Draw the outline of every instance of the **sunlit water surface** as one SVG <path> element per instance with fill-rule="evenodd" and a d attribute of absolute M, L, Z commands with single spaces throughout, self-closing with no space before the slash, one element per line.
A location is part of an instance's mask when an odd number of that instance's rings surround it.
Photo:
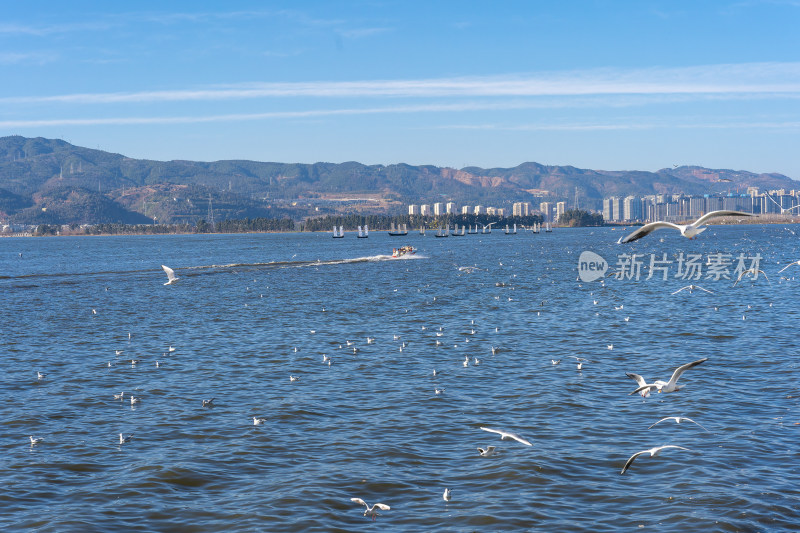
<path fill-rule="evenodd" d="M 405 239 L 374 232 L 368 239 L 308 234 L 0 239 L 0 481 L 0 527 L 55 531 L 157 530 L 162 531 L 308 530 L 478 531 L 543 530 L 771 531 L 800 525 L 800 392 L 798 326 L 800 267 L 777 271 L 800 256 L 796 226 L 712 227 L 693 242 L 663 230 L 629 245 L 614 244 L 624 231 L 607 228 L 441 238 L 410 233 Z M 677 278 L 679 253 L 757 255 L 769 279 L 687 280 Z M 644 268 L 639 279 L 578 282 L 578 256 L 591 249 L 615 266 L 621 253 L 668 259 L 668 281 Z M 626 371 L 666 381 L 676 366 L 702 358 L 709 360 L 682 375 L 683 391 L 641 399 Z M 634 451 L 672 443 L 692 450 L 667 450 L 658 457 L 641 456 L 623 476 L 620 469 Z M 373 523 L 350 497 L 391 505 Z M 481 425 L 513 431 L 532 441 L 532 448 L 480 430 Z M 407 243 L 419 248 L 413 258 L 389 259 L 391 249 Z M 664 416 L 687 416 L 705 426 L 667 421 L 646 429 Z M 160 264 L 172 266 L 181 280 L 168 287 Z M 692 282 L 714 292 L 671 293 Z M 476 447 L 497 446 L 498 456 L 480 457 Z M 119 445 L 119 433 L 134 434 L 130 443 Z M 441 497 L 446 486 L 453 490 L 449 504 Z M 267 417 L 267 423 L 255 427 L 252 416 Z M 574 357 L 589 359 L 579 372 Z M 213 407 L 202 408 L 202 400 L 214 397 Z M 46 439 L 32 447 L 29 435 Z"/>

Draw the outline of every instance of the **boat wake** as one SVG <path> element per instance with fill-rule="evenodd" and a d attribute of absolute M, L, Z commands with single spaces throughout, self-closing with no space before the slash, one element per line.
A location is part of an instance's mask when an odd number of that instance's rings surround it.
<path fill-rule="evenodd" d="M 173 267 L 173 271 L 180 272 L 182 276 L 190 277 L 195 276 L 235 270 L 258 270 L 278 268 L 297 268 L 390 261 L 422 259 L 427 258 L 418 254 L 409 254 L 396 258 L 391 255 L 379 255 L 339 259 L 320 259 L 309 261 L 283 261 L 217 264 L 181 267 Z M 10 276 L 0 275 L 0 283 L 13 285 L 21 281 L 52 278 L 59 279 L 61 284 L 76 283 L 68 278 L 99 276 L 103 277 L 112 275 L 148 273 L 157 270 L 160 274 L 164 273 L 159 269 L 112 270 L 92 272 L 77 272 L 73 273 L 63 272 L 29 273 L 16 276 Z"/>

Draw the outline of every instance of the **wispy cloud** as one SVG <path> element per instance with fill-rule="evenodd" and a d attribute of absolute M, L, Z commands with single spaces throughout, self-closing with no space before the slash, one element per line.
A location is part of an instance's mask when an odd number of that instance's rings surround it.
<path fill-rule="evenodd" d="M 58 54 L 31 52 L 22 53 L 4 52 L 0 52 L 0 64 L 6 65 L 15 64 L 30 63 L 40 65 L 56 61 L 58 58 Z"/>
<path fill-rule="evenodd" d="M 509 110 L 530 108 L 532 104 L 524 102 L 489 103 L 485 102 L 466 102 L 462 103 L 413 105 L 355 108 L 325 109 L 252 113 L 205 115 L 133 117 L 75 118 L 25 120 L 0 120 L 0 128 L 35 128 L 61 126 L 116 126 L 139 125 L 168 125 L 300 119 L 383 114 L 446 113 L 488 110 Z M 732 119 L 728 121 L 706 122 L 677 118 L 648 122 L 644 122 L 639 119 L 598 122 L 563 123 L 551 122 L 512 124 L 457 124 L 432 126 L 437 129 L 517 131 L 590 131 L 613 130 L 678 129 L 696 128 L 701 129 L 800 129 L 800 121 Z"/>
<path fill-rule="evenodd" d="M 104 31 L 114 28 L 115 24 L 103 21 L 83 23 L 47 24 L 39 25 L 10 23 L 0 24 L 0 35 L 25 35 L 41 37 L 57 34 L 85 31 Z"/>
<path fill-rule="evenodd" d="M 345 38 L 351 39 L 355 39 L 367 37 L 392 31 L 390 28 L 382 27 L 375 27 L 373 28 L 360 28 L 339 30 L 337 33 Z"/>
<path fill-rule="evenodd" d="M 506 76 L 328 82 L 251 83 L 193 89 L 106 93 L 87 93 L 45 96 L 21 96 L 0 98 L 0 103 L 52 103 L 91 104 L 211 101 L 298 97 L 331 98 L 424 98 L 584 96 L 599 95 L 679 95 L 748 94 L 755 95 L 800 93 L 800 63 L 750 63 L 671 68 L 625 69 L 601 69 Z"/>

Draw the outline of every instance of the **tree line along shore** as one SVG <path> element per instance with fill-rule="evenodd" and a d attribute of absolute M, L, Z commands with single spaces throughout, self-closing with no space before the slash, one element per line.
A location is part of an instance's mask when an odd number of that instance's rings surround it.
<path fill-rule="evenodd" d="M 200 219 L 195 223 L 165 224 L 131 224 L 115 223 L 59 225 L 55 224 L 44 224 L 19 231 L 9 232 L 2 236 L 29 236 L 130 235 L 270 233 L 289 232 L 331 232 L 334 226 L 343 227 L 345 231 L 356 232 L 359 226 L 368 227 L 370 231 L 385 231 L 405 227 L 410 231 L 416 231 L 422 228 L 429 230 L 458 226 L 477 227 L 480 232 L 484 226 L 490 225 L 497 230 L 514 224 L 522 228 L 544 223 L 540 215 L 501 217 L 486 215 L 451 215 L 439 217 L 424 217 L 417 215 L 382 216 L 378 215 L 348 215 L 311 218 L 300 222 L 287 218 L 259 218 L 231 219 L 213 222 Z M 559 227 L 634 226 L 642 223 L 606 223 L 601 214 L 580 210 L 568 210 L 552 225 Z M 782 224 L 800 222 L 800 216 L 776 215 L 763 215 L 740 220 L 743 224 Z"/>

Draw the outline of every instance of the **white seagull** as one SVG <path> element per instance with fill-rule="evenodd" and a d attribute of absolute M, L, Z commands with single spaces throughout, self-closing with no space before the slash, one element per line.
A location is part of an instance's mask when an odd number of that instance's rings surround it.
<path fill-rule="evenodd" d="M 290 375 L 290 382 L 294 382 L 299 380 L 299 378 L 292 375 Z"/>
<path fill-rule="evenodd" d="M 479 428 L 485 431 L 495 433 L 501 435 L 501 440 L 510 440 L 512 439 L 529 446 L 533 446 L 530 442 L 518 435 L 514 433 L 502 430 L 495 429 L 484 427 Z"/>
<path fill-rule="evenodd" d="M 179 280 L 181 278 L 178 278 L 175 274 L 174 270 L 164 265 L 160 265 L 166 274 L 168 278 L 168 281 L 163 285 L 168 285 L 173 283 Z"/>
<path fill-rule="evenodd" d="M 641 451 L 634 454 L 629 458 L 623 467 L 620 474 L 624 474 L 626 471 L 637 457 L 643 454 L 649 453 L 651 457 L 656 457 L 663 450 L 669 448 L 675 448 L 690 451 L 692 451 L 687 448 L 675 445 L 666 445 L 664 446 L 656 447 Z"/>
<path fill-rule="evenodd" d="M 451 499 L 451 491 L 448 487 L 444 490 L 443 497 L 444 500 L 449 502 Z"/>
<path fill-rule="evenodd" d="M 114 399 L 118 400 L 122 400 L 124 397 L 124 391 L 118 394 L 114 394 Z"/>
<path fill-rule="evenodd" d="M 382 503 L 377 503 L 370 507 L 363 499 L 359 498 L 350 498 L 353 502 L 364 505 L 366 509 L 363 516 L 372 515 L 373 521 L 378 514 L 377 509 L 384 510 L 390 510 L 390 506 Z"/>
<path fill-rule="evenodd" d="M 628 243 L 639 239 L 658 229 L 671 228 L 679 231 L 685 237 L 692 239 L 708 228 L 703 227 L 707 221 L 715 217 L 728 216 L 754 216 L 751 214 L 738 211 L 724 210 L 717 210 L 705 214 L 694 222 L 689 224 L 681 225 L 663 221 L 658 221 L 646 224 L 628 235 L 619 239 L 618 244 Z"/>
<path fill-rule="evenodd" d="M 267 418 L 261 417 L 255 417 L 254 415 L 253 420 L 254 425 L 260 425 L 264 424 L 267 420 Z"/>
<path fill-rule="evenodd" d="M 31 436 L 30 435 L 30 440 L 31 446 L 36 445 L 44 441 L 44 438 L 38 438 Z"/>
<path fill-rule="evenodd" d="M 781 211 L 781 215 L 788 213 L 791 213 L 791 211 L 799 207 L 800 207 L 800 204 L 795 205 L 789 208 L 783 208 L 783 206 L 775 200 L 768 194 L 766 194 L 767 198 L 769 198 Z"/>
<path fill-rule="evenodd" d="M 759 273 L 763 274 L 767 281 L 771 285 L 767 276 L 764 271 L 754 267 L 749 269 L 741 271 L 737 279 L 733 284 L 734 288 L 738 283 L 746 274 L 750 274 L 754 281 L 757 279 Z"/>
<path fill-rule="evenodd" d="M 37 371 L 37 380 L 43 380 L 46 376 L 46 375 L 42 373 Z"/>
<path fill-rule="evenodd" d="M 477 449 L 482 457 L 488 457 L 492 456 L 496 453 L 495 451 L 496 447 L 494 446 L 489 446 L 485 449 L 478 447 Z"/>
<path fill-rule="evenodd" d="M 208 399 L 203 399 L 202 402 L 202 407 L 209 407 L 213 406 L 213 401 L 215 400 L 215 396 L 214 398 Z"/>
<path fill-rule="evenodd" d="M 800 265 L 800 260 L 792 262 L 791 262 L 778 272 L 779 273 L 781 273 L 786 270 L 790 267 L 794 265 Z"/>
<path fill-rule="evenodd" d="M 703 429 L 708 432 L 708 430 L 703 426 L 690 418 L 686 417 L 678 416 L 672 416 L 666 417 L 661 419 L 647 428 L 649 429 L 662 422 L 668 420 L 675 420 L 676 423 L 679 424 L 683 421 L 688 421 L 693 423 L 697 425 Z"/>
<path fill-rule="evenodd" d="M 711 294 L 713 294 L 713 292 L 711 291 L 696 285 L 690 284 L 690 285 L 683 287 L 672 293 L 672 295 L 674 295 L 684 290 L 688 290 L 689 293 L 692 294 L 694 290 L 701 290 Z"/>
<path fill-rule="evenodd" d="M 633 373 L 626 372 L 626 375 L 632 379 L 634 379 L 639 387 L 646 387 L 646 381 L 641 375 Z M 644 399 L 650 396 L 650 388 L 645 388 L 638 392 Z"/>
<path fill-rule="evenodd" d="M 706 361 L 707 357 L 693 362 L 685 364 L 677 368 L 673 373 L 669 381 L 665 382 L 661 380 L 657 380 L 652 384 L 646 384 L 639 387 L 630 394 L 634 394 L 646 389 L 649 390 L 657 389 L 658 393 L 665 392 L 672 392 L 678 390 L 684 386 L 676 384 L 683 372 Z"/>
<path fill-rule="evenodd" d="M 132 434 L 126 436 L 122 434 L 124 433 L 120 433 L 119 436 L 119 444 L 122 444 L 127 443 L 131 441 L 133 435 Z"/>

